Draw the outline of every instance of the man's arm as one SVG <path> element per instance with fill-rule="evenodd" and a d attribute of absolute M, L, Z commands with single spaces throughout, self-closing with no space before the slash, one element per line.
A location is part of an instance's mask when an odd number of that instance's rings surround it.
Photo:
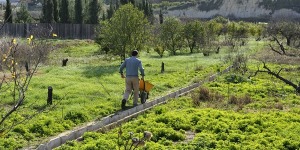
<path fill-rule="evenodd" d="M 124 73 L 123 75 L 123 70 L 126 66 L 126 61 L 124 61 L 121 65 L 119 69 L 119 72 L 122 78 L 125 78 Z"/>
<path fill-rule="evenodd" d="M 144 69 L 142 65 L 142 62 L 140 62 L 139 67 L 139 69 L 141 73 L 142 79 L 144 79 L 145 73 L 144 74 Z"/>

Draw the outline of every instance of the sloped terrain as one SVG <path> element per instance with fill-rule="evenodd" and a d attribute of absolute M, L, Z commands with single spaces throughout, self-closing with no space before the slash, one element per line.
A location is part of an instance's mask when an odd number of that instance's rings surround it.
<path fill-rule="evenodd" d="M 245 1 L 241 0 L 208 0 L 188 1 L 182 2 L 173 0 L 168 2 L 167 10 L 164 11 L 166 15 L 170 16 L 174 16 L 186 18 L 211 18 L 215 16 L 222 15 L 220 16 L 228 17 L 234 19 L 254 19 L 267 20 L 275 17 L 289 16 L 289 18 L 300 18 L 300 1 L 294 0 L 279 0 L 275 1 L 267 0 L 249 0 Z M 158 1 L 152 1 L 155 3 L 160 3 L 160 7 L 166 5 L 166 1 L 162 2 Z M 166 8 L 162 7 L 160 8 Z"/>

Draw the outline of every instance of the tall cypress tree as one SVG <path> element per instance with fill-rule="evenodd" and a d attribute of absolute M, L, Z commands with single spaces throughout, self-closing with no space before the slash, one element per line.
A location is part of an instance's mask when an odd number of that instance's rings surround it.
<path fill-rule="evenodd" d="M 116 2 L 116 10 L 119 9 L 120 5 L 118 0 Z"/>
<path fill-rule="evenodd" d="M 110 0 L 110 6 L 108 10 L 107 8 L 107 19 L 109 19 L 113 16 L 114 10 L 113 3 L 112 5 L 112 0 Z"/>
<path fill-rule="evenodd" d="M 163 24 L 164 20 L 162 12 L 162 10 L 160 8 L 159 19 L 160 24 Z"/>
<path fill-rule="evenodd" d="M 106 19 L 106 15 L 104 11 L 102 15 L 102 20 L 105 21 Z"/>
<path fill-rule="evenodd" d="M 47 0 L 47 4 L 46 15 L 46 23 L 52 23 L 54 21 L 53 8 L 53 1 L 51 0 Z"/>
<path fill-rule="evenodd" d="M 70 23 L 69 7 L 69 5 L 68 0 L 62 0 L 60 5 L 59 14 L 60 22 L 63 23 Z"/>
<path fill-rule="evenodd" d="M 124 5 L 128 3 L 128 0 L 120 0 L 121 5 Z"/>
<path fill-rule="evenodd" d="M 58 4 L 57 0 L 53 0 L 53 12 L 54 20 L 55 22 L 59 22 L 59 17 Z"/>
<path fill-rule="evenodd" d="M 46 18 L 47 6 L 47 0 L 43 0 L 42 7 L 42 17 L 41 15 L 40 21 L 41 23 L 45 23 L 46 22 Z"/>
<path fill-rule="evenodd" d="M 6 0 L 6 8 L 4 17 L 4 21 L 8 23 L 12 23 L 13 21 L 12 10 L 10 0 Z"/>
<path fill-rule="evenodd" d="M 99 22 L 98 18 L 99 19 L 100 6 L 98 0 L 92 0 L 89 4 L 89 10 L 88 23 L 93 24 L 98 24 Z"/>
<path fill-rule="evenodd" d="M 83 12 L 82 4 L 82 0 L 76 0 L 75 3 L 75 23 L 81 24 L 82 22 L 83 24 L 83 14 L 82 10 Z"/>
<path fill-rule="evenodd" d="M 130 4 L 131 2 L 135 7 L 135 0 L 129 0 Z"/>
<path fill-rule="evenodd" d="M 28 7 L 26 7 L 24 2 L 20 2 L 21 4 L 20 8 L 16 13 L 16 17 L 15 22 L 18 23 L 31 23 L 32 19 L 32 18 L 27 8 Z"/>

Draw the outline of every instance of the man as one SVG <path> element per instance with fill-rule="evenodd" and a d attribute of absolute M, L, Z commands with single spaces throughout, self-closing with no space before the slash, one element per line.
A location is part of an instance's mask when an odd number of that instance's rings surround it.
<path fill-rule="evenodd" d="M 125 78 L 124 74 L 123 73 L 123 69 L 125 68 L 126 70 L 126 79 L 125 79 L 126 83 L 125 82 L 126 88 L 125 93 L 124 93 L 121 106 L 123 110 L 124 108 L 125 110 L 125 106 L 131 92 L 134 91 L 133 104 L 135 106 L 137 106 L 139 94 L 139 81 L 138 70 L 140 71 L 142 78 L 143 81 L 144 77 L 144 68 L 143 68 L 141 60 L 140 60 L 137 58 L 138 52 L 137 50 L 133 50 L 131 54 L 132 56 L 128 58 L 126 58 L 124 62 L 121 65 L 119 69 L 119 73 L 120 73 L 122 78 Z"/>

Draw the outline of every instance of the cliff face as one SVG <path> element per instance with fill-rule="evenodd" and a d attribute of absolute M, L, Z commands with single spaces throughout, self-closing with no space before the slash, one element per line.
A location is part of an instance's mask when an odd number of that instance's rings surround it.
<path fill-rule="evenodd" d="M 218 15 L 231 18 L 244 19 L 250 18 L 255 19 L 269 19 L 273 17 L 277 17 L 281 16 L 292 18 L 300 18 L 300 0 L 208 0 L 195 2 L 190 2 L 182 5 L 171 8 L 169 10 L 165 11 L 165 15 L 169 16 L 173 16 L 189 18 L 211 18 Z"/>

